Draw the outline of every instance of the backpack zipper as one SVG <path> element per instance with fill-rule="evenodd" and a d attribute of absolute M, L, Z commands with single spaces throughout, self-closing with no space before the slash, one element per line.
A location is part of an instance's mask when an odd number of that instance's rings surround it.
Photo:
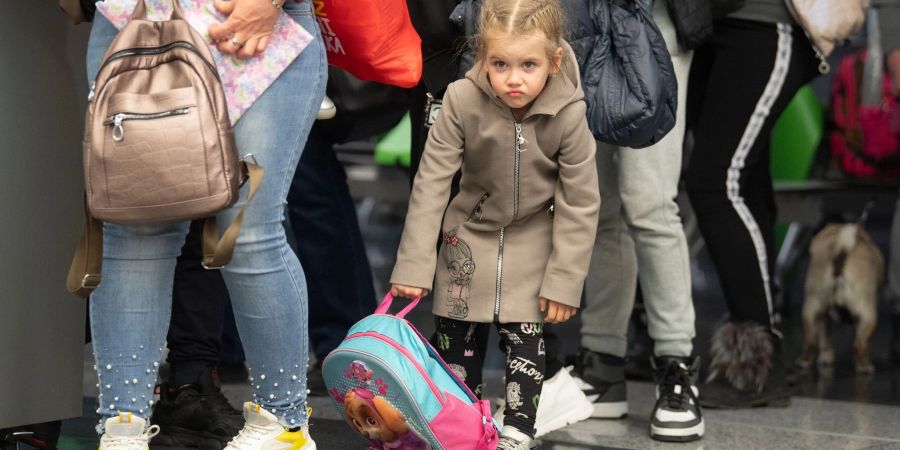
<path fill-rule="evenodd" d="M 143 48 L 135 48 L 127 49 L 116 52 L 106 59 L 97 71 L 98 76 L 105 66 L 116 60 L 132 56 L 153 55 L 164 53 L 176 48 L 181 48 L 196 54 L 210 70 L 218 80 L 219 74 L 215 67 L 203 56 L 195 46 L 185 41 L 176 41 L 164 46 Z M 96 79 L 92 84 L 88 97 L 88 101 L 92 100 L 96 83 Z"/>
<path fill-rule="evenodd" d="M 107 126 L 113 125 L 112 137 L 114 141 L 118 142 L 124 140 L 124 129 L 122 125 L 125 120 L 151 120 L 180 115 L 184 115 L 189 113 L 189 108 L 179 108 L 173 110 L 156 113 L 129 113 L 125 112 L 116 114 L 109 117 L 103 124 Z"/>

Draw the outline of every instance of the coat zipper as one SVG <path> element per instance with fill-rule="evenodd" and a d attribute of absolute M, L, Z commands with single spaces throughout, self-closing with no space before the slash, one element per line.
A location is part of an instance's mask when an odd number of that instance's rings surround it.
<path fill-rule="evenodd" d="M 124 140 L 124 129 L 122 125 L 125 120 L 151 120 L 164 118 L 179 115 L 184 115 L 189 113 L 189 108 L 180 108 L 172 110 L 155 113 L 129 113 L 125 112 L 116 114 L 109 117 L 103 124 L 106 126 L 113 126 L 112 136 L 114 141 L 118 142 Z"/>
<path fill-rule="evenodd" d="M 134 48 L 122 50 L 115 53 L 105 60 L 96 73 L 99 74 L 105 66 L 114 61 L 119 59 L 134 56 L 162 54 L 176 48 L 180 48 L 185 49 L 199 56 L 200 58 L 215 76 L 218 80 L 219 75 L 216 69 L 199 51 L 195 46 L 185 41 L 176 41 L 164 46 L 143 48 Z M 88 97 L 88 101 L 91 101 L 94 95 L 94 91 L 96 84 L 96 79 L 92 84 Z"/>
<path fill-rule="evenodd" d="M 494 313 L 494 322 L 499 322 L 502 281 L 503 251 L 504 251 L 504 235 L 505 227 L 500 227 L 499 244 L 497 268 L 495 298 Z"/>
<path fill-rule="evenodd" d="M 515 130 L 514 147 L 514 156 L 515 160 L 514 171 L 514 187 L 513 222 L 518 216 L 519 206 L 520 184 L 519 180 L 520 174 L 521 152 L 524 151 L 521 146 L 526 142 L 522 130 L 522 123 L 514 121 Z M 496 283 L 494 313 L 494 321 L 499 322 L 500 307 L 502 286 L 502 275 L 504 236 L 505 227 L 500 228 Z"/>
<path fill-rule="evenodd" d="M 518 217 L 519 207 L 519 195 L 520 187 L 519 183 L 520 171 L 520 155 L 522 151 L 521 145 L 525 143 L 524 136 L 522 132 L 522 124 L 518 122 L 515 122 L 515 142 L 514 146 L 515 152 L 514 181 L 514 198 L 513 221 Z"/>

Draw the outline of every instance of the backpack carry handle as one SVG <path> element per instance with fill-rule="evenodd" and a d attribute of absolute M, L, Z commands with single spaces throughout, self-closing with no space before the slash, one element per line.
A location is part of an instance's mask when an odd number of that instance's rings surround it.
<path fill-rule="evenodd" d="M 394 297 L 389 291 L 383 299 L 381 303 L 375 311 L 375 314 L 387 314 L 388 311 L 392 303 Z M 422 297 L 416 297 L 405 307 L 399 312 L 395 316 L 395 317 L 403 319 L 419 302 Z"/>
<path fill-rule="evenodd" d="M 147 15 L 146 0 L 138 0 L 133 11 L 132 16 L 132 20 L 142 19 L 146 19 Z M 173 8 L 171 16 L 171 19 L 179 19 L 183 20 L 184 16 L 179 2 L 178 0 L 172 0 L 173 4 Z"/>

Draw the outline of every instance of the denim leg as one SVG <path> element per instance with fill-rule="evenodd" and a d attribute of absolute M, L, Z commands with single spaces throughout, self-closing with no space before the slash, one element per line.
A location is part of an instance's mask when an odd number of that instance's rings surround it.
<path fill-rule="evenodd" d="M 150 418 L 153 392 L 171 312 L 171 297 L 175 264 L 189 226 L 188 222 L 144 226 L 104 224 L 103 281 L 90 297 L 90 317 L 94 351 L 100 387 L 99 412 L 102 419 L 97 432 L 102 433 L 102 421 L 121 412 L 130 412 L 143 418 Z"/>
<path fill-rule="evenodd" d="M 303 271 L 295 254 L 288 245 L 283 224 L 287 193 L 306 140 L 323 96 L 327 77 L 324 49 L 321 39 L 316 38 L 303 52 L 256 101 L 235 126 L 236 145 L 242 154 L 251 153 L 265 170 L 264 181 L 256 196 L 246 209 L 243 223 L 231 263 L 221 270 L 232 300 L 236 323 L 244 346 L 253 390 L 253 400 L 291 426 L 306 424 L 306 371 L 308 362 L 307 289 Z M 318 30 L 308 2 L 287 5 L 284 11 L 318 38 Z M 219 215 L 219 224 L 230 223 L 247 200 L 242 199 L 235 207 Z"/>
<path fill-rule="evenodd" d="M 90 297 L 90 318 L 94 352 L 100 387 L 98 414 L 102 417 L 97 433 L 102 433 L 103 419 L 126 411 L 147 419 L 151 413 L 153 391 L 171 312 L 171 296 L 176 258 L 185 239 L 189 222 L 172 224 L 137 226 L 104 224 L 103 282 Z M 93 80 L 103 54 L 118 31 L 102 16 L 98 14 L 92 28 L 87 54 L 87 71 L 89 80 Z"/>

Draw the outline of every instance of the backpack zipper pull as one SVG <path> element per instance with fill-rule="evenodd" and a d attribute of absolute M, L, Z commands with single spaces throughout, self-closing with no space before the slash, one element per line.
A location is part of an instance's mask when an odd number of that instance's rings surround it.
<path fill-rule="evenodd" d="M 96 82 L 92 82 L 90 88 L 89 93 L 87 99 L 88 102 L 91 102 L 94 96 L 95 90 Z"/>
<path fill-rule="evenodd" d="M 125 118 L 125 114 L 120 113 L 113 116 L 113 124 L 112 137 L 114 141 L 119 142 L 123 140 L 124 136 L 124 129 L 122 125 Z"/>

